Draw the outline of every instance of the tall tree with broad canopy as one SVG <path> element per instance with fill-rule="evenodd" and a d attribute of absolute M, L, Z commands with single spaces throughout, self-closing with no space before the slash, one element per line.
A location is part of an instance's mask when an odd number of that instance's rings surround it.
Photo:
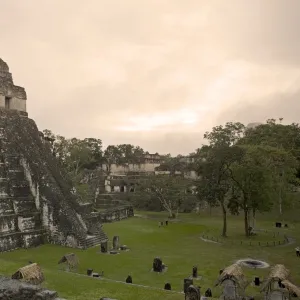
<path fill-rule="evenodd" d="M 104 157 L 103 161 L 106 165 L 107 167 L 107 171 L 110 172 L 112 164 L 121 165 L 122 163 L 122 153 L 120 149 L 116 146 L 114 145 L 110 145 L 105 149 L 104 153 Z"/>
<path fill-rule="evenodd" d="M 201 180 L 198 181 L 198 186 L 197 190 L 200 201 L 206 201 L 210 206 L 214 206 L 218 202 L 222 210 L 223 219 L 222 236 L 227 237 L 227 220 L 226 197 L 231 187 L 231 178 L 230 167 L 236 160 L 236 156 L 238 153 L 239 148 L 233 147 L 226 145 L 219 145 L 217 146 L 204 146 L 202 152 L 198 152 L 199 155 L 197 173 L 201 176 Z"/>
<path fill-rule="evenodd" d="M 274 176 L 277 180 L 277 185 L 275 186 L 277 193 L 279 214 L 282 215 L 284 205 L 289 203 L 288 199 L 289 192 L 292 187 L 299 184 L 299 180 L 294 177 L 294 171 L 292 176 L 287 172 L 286 167 L 294 166 L 297 170 L 297 177 L 300 178 L 300 170 L 299 166 L 300 160 L 300 129 L 299 124 L 294 123 L 286 125 L 282 124 L 283 118 L 280 118 L 278 124 L 276 119 L 267 119 L 266 124 L 262 124 L 256 127 L 252 128 L 246 130 L 243 138 L 238 141 L 238 144 L 243 145 L 257 145 L 273 147 L 279 149 L 276 155 L 272 157 L 274 163 L 273 168 Z"/>
<path fill-rule="evenodd" d="M 93 152 L 92 150 L 84 140 L 81 140 L 76 138 L 73 138 L 69 141 L 68 146 L 68 155 L 66 159 L 66 165 L 67 163 L 69 173 L 74 177 L 78 176 L 80 171 L 84 169 L 84 168 L 92 163 L 94 163 L 93 156 Z"/>
<path fill-rule="evenodd" d="M 235 123 L 229 122 L 222 126 L 222 125 L 214 127 L 211 132 L 206 132 L 203 137 L 208 140 L 209 145 L 205 145 L 201 148 L 196 150 L 197 156 L 197 174 L 203 178 L 199 181 L 198 192 L 198 196 L 201 200 L 205 200 L 211 205 L 218 201 L 222 209 L 223 221 L 222 236 L 227 237 L 227 213 L 225 200 L 230 187 L 229 167 L 235 159 L 235 148 L 231 148 L 243 135 L 245 127 L 242 123 L 238 122 Z"/>
<path fill-rule="evenodd" d="M 157 198 L 160 202 L 162 206 L 169 214 L 169 218 L 175 218 L 178 214 L 180 208 L 183 203 L 188 196 L 187 190 L 192 187 L 193 183 L 191 181 L 184 178 L 180 176 L 164 175 L 150 175 L 139 181 L 138 190 L 143 193 L 146 193 L 152 197 Z"/>
<path fill-rule="evenodd" d="M 232 181 L 231 192 L 228 206 L 232 213 L 238 213 L 241 209 L 244 214 L 244 227 L 246 236 L 250 235 L 249 226 L 250 228 L 250 212 L 252 212 L 253 222 L 252 227 L 254 224 L 256 211 L 264 212 L 265 211 L 269 211 L 273 207 L 278 184 L 278 177 L 274 171 L 277 166 L 277 162 L 280 161 L 281 167 L 285 169 L 290 178 L 295 175 L 295 170 L 290 163 L 290 158 L 286 152 L 283 152 L 273 147 L 268 147 L 247 145 L 233 147 L 237 149 L 235 156 L 235 162 L 229 166 L 230 176 Z"/>
<path fill-rule="evenodd" d="M 114 164 L 121 166 L 121 165 L 134 164 L 139 164 L 143 162 L 144 154 L 145 154 L 144 150 L 140 147 L 129 144 L 121 144 L 119 145 L 109 145 L 104 152 L 103 158 L 103 162 L 107 165 L 107 170 L 109 173 L 111 169 L 111 165 Z"/>

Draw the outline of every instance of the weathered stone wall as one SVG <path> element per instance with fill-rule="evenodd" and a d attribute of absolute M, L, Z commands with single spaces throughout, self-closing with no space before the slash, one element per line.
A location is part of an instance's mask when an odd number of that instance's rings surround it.
<path fill-rule="evenodd" d="M 116 221 L 120 221 L 120 220 L 129 218 L 134 216 L 134 211 L 133 206 L 129 205 L 125 205 L 116 208 L 108 209 L 103 212 L 100 213 L 100 217 L 101 223 L 107 223 Z"/>
<path fill-rule="evenodd" d="M 110 223 L 110 222 L 119 221 L 123 219 L 126 219 L 134 216 L 134 211 L 133 206 L 129 205 L 125 205 L 118 207 L 99 212 L 93 212 L 89 214 L 86 218 L 87 225 L 88 223 L 91 229 L 92 228 L 94 223 L 95 224 Z"/>
<path fill-rule="evenodd" d="M 122 165 L 112 164 L 110 167 L 110 173 L 113 174 L 118 174 L 123 175 L 128 173 L 129 172 L 134 172 L 132 171 L 138 172 L 145 173 L 150 173 L 154 172 L 156 167 L 160 166 L 160 162 L 152 162 L 154 163 L 150 163 L 132 164 Z M 103 170 L 107 170 L 108 168 L 108 166 L 104 164 L 103 163 L 102 168 Z"/>
<path fill-rule="evenodd" d="M 45 289 L 38 286 L 29 284 L 15 280 L 4 277 L 0 277 L 0 299 L 5 300 L 30 300 L 28 299 L 37 300 L 65 300 L 58 297 L 57 292 Z"/>
<path fill-rule="evenodd" d="M 23 87 L 15 86 L 13 82 L 12 74 L 9 71 L 8 65 L 0 58 L 0 107 L 1 107 L 5 108 L 8 103 L 9 109 L 13 109 L 26 112 L 26 102 L 27 96 L 24 88 Z M 5 99 L 7 98 L 8 102 L 6 105 L 6 103 Z"/>
<path fill-rule="evenodd" d="M 0 230 L 0 252 L 20 247 L 29 247 L 44 242 L 46 236 L 50 242 L 73 247 L 81 247 L 85 244 L 88 229 L 76 196 L 71 193 L 72 184 L 61 172 L 55 158 L 52 154 L 48 143 L 43 140 L 34 121 L 26 117 L 21 113 L 15 110 L 0 109 Z"/>

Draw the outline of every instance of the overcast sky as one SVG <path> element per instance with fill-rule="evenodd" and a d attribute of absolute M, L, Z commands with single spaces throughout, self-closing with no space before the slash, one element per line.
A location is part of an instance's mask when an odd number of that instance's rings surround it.
<path fill-rule="evenodd" d="M 104 145 L 126 143 L 138 145 L 151 152 L 183 154 L 192 152 L 202 144 L 203 133 L 216 125 L 223 124 L 227 121 L 262 122 L 269 118 L 283 117 L 286 122 L 300 122 L 300 0 L 103 0 L 89 0 L 85 1 L 71 0 L 0 0 L 0 57 L 8 63 L 16 84 L 26 88 L 28 113 L 37 123 L 40 130 L 47 128 L 66 137 L 94 137 L 103 139 Z"/>

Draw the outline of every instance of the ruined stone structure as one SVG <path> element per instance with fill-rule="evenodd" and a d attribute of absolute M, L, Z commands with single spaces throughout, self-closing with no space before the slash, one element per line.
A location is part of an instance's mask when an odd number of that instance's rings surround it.
<path fill-rule="evenodd" d="M 99 209 L 105 210 L 118 207 L 125 205 L 130 204 L 128 200 L 127 202 L 126 195 L 127 194 L 113 193 L 108 193 L 106 194 L 99 194 L 96 199 L 94 203 L 95 207 Z"/>
<path fill-rule="evenodd" d="M 19 105 L 13 107 L 17 109 L 0 108 L 0 252 L 14 249 L 35 246 L 47 242 L 73 247 L 85 248 L 91 246 L 97 245 L 107 239 L 100 223 L 91 224 L 88 215 L 72 193 L 72 184 L 60 170 L 56 160 L 53 156 L 48 143 L 43 138 L 34 121 L 28 118 L 23 106 L 21 110 Z M 7 83 L 7 78 L 0 77 L 0 96 L 4 94 L 13 95 L 14 87 Z M 0 59 L 0 70 L 8 72 L 8 66 Z"/>
<path fill-rule="evenodd" d="M 92 211 L 93 203 L 89 203 L 85 205 L 85 219 L 88 224 L 91 224 L 89 225 L 90 231 L 93 227 L 93 224 L 104 223 L 108 223 L 116 221 L 120 221 L 120 220 L 129 218 L 134 216 L 134 210 L 132 205 L 124 205 L 113 208 L 107 209 L 103 211 L 99 212 Z"/>
<path fill-rule="evenodd" d="M 119 221 L 123 219 L 126 219 L 134 216 L 134 211 L 133 206 L 129 205 L 123 205 L 125 206 L 120 206 L 116 208 L 109 209 L 101 213 L 100 214 L 100 219 L 102 223 L 106 223 L 110 222 Z"/>
<path fill-rule="evenodd" d="M 9 68 L 7 64 L 0 58 L 0 108 L 3 107 L 3 108 L 19 110 L 20 111 L 26 112 L 26 100 L 27 98 L 26 93 L 24 88 L 17 86 L 15 86 L 13 82 L 12 75 L 9 71 Z"/>
<path fill-rule="evenodd" d="M 65 300 L 58 297 L 57 292 L 49 290 L 44 289 L 38 286 L 25 283 L 18 281 L 20 280 L 15 280 L 3 277 L 0 277 L 0 299 L 13 300 L 26 300 L 30 299 L 49 300 Z"/>
<path fill-rule="evenodd" d="M 136 172 L 140 173 L 149 174 L 153 173 L 156 167 L 160 165 L 163 161 L 162 157 L 158 154 L 150 154 L 148 153 L 143 156 L 140 163 L 133 164 L 131 163 L 126 164 L 122 165 L 112 164 L 109 169 L 109 167 L 108 166 L 104 164 L 102 165 L 102 169 L 107 171 L 109 170 L 110 174 L 115 175 L 124 175 L 128 173 L 129 172 Z"/>

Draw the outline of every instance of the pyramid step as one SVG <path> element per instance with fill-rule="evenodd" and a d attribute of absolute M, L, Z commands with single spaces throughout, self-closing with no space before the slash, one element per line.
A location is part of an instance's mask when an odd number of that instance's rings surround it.
<path fill-rule="evenodd" d="M 101 244 L 101 240 L 100 236 L 88 236 L 86 240 L 86 244 L 87 248 L 93 247 Z"/>

